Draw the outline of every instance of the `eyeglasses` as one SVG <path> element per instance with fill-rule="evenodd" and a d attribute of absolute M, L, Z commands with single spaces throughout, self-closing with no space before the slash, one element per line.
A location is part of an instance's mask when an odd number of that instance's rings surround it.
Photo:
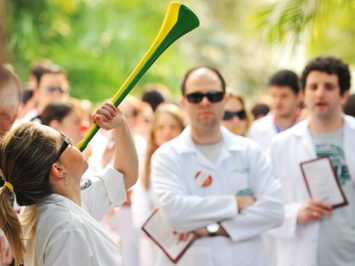
<path fill-rule="evenodd" d="M 45 89 L 47 93 L 51 93 L 50 94 L 55 92 L 56 91 L 57 91 L 62 94 L 67 92 L 68 90 L 68 88 L 62 87 L 48 87 Z"/>
<path fill-rule="evenodd" d="M 207 93 L 196 92 L 192 93 L 186 95 L 188 102 L 193 103 L 200 103 L 203 99 L 206 96 L 209 101 L 209 102 L 213 103 L 220 102 L 223 98 L 225 93 L 220 91 L 211 91 Z"/>
<path fill-rule="evenodd" d="M 8 96 L 4 96 L 1 100 L 0 98 L 0 101 L 3 105 L 7 107 L 11 107 L 17 104 L 19 104 L 20 101 L 18 97 L 11 95 L 6 95 Z"/>
<path fill-rule="evenodd" d="M 59 160 L 60 157 L 68 146 L 73 144 L 73 142 L 68 136 L 61 132 L 58 133 L 60 133 L 63 140 L 63 143 L 56 155 L 54 160 L 53 161 L 50 165 L 50 168 L 52 164 Z M 49 177 L 50 171 L 50 170 L 49 168 L 48 175 Z"/>
<path fill-rule="evenodd" d="M 237 116 L 239 119 L 244 120 L 248 117 L 247 116 L 245 110 L 242 110 L 237 112 L 225 111 L 223 118 L 223 120 L 229 120 L 233 119 L 234 116 Z"/>
<path fill-rule="evenodd" d="M 54 160 L 53 159 L 53 163 L 57 161 L 68 146 L 73 144 L 73 142 L 68 136 L 61 132 L 60 131 L 61 136 L 64 141 L 61 147 L 57 153 Z"/>

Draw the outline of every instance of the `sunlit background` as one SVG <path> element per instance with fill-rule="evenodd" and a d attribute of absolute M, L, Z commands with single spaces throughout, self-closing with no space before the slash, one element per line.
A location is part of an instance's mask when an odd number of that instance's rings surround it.
<path fill-rule="evenodd" d="M 200 20 L 200 27 L 175 42 L 156 62 L 131 92 L 138 95 L 145 83 L 152 82 L 160 82 L 166 85 L 176 97 L 179 97 L 179 87 L 180 81 L 186 70 L 197 65 L 208 64 L 220 69 L 226 78 L 228 86 L 232 87 L 251 100 L 256 99 L 267 93 L 267 83 L 271 74 L 281 68 L 288 68 L 300 74 L 304 65 L 310 58 L 320 55 L 331 55 L 338 56 L 351 65 L 355 64 L 355 24 L 353 20 L 355 1 L 349 0 L 285 0 L 281 1 L 261 0 L 248 1 L 242 0 L 188 0 L 181 2 L 194 11 Z M 1 41 L 5 43 L 5 57 L 15 68 L 24 83 L 28 78 L 30 66 L 44 57 L 65 68 L 69 74 L 71 85 L 71 96 L 98 102 L 113 95 L 126 79 L 148 49 L 158 32 L 168 5 L 170 1 L 162 0 L 34 0 L 6 0 L 0 5 L 2 26 L 5 30 L 5 39 L 1 36 Z"/>

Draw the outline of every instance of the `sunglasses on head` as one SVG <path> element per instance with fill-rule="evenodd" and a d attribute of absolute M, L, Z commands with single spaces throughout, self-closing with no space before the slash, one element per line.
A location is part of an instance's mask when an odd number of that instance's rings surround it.
<path fill-rule="evenodd" d="M 211 91 L 207 93 L 196 92 L 192 93 L 186 95 L 188 102 L 193 103 L 200 103 L 203 99 L 206 96 L 209 102 L 213 103 L 220 102 L 223 98 L 225 93 L 220 91 Z"/>
<path fill-rule="evenodd" d="M 61 93 L 66 93 L 68 90 L 68 88 L 60 87 L 47 87 L 46 90 L 47 93 L 55 93 L 53 92 L 57 91 Z"/>
<path fill-rule="evenodd" d="M 225 111 L 223 118 L 223 120 L 229 120 L 233 119 L 234 116 L 236 116 L 240 119 L 243 120 L 247 118 L 247 116 L 245 110 L 242 110 L 237 112 Z"/>

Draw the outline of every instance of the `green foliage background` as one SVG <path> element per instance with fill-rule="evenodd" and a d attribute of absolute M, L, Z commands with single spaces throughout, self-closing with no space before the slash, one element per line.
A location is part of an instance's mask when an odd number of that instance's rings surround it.
<path fill-rule="evenodd" d="M 65 68 L 69 74 L 72 90 L 72 96 L 80 98 L 87 98 L 94 101 L 100 101 L 113 95 L 123 83 L 153 42 L 163 20 L 167 5 L 164 1 L 156 1 L 153 5 L 151 2 L 138 0 L 124 1 L 103 0 L 99 1 L 62 0 L 38 0 L 34 1 L 21 0 L 17 1 L 9 1 L 10 20 L 8 21 L 9 37 L 8 58 L 14 65 L 16 70 L 23 79 L 27 78 L 30 66 L 35 61 L 42 58 L 47 58 Z M 182 59 L 177 47 L 173 45 L 155 64 L 142 80 L 140 84 L 151 81 L 164 83 L 174 90 L 178 87 L 179 78 L 188 65 Z"/>
<path fill-rule="evenodd" d="M 33 1 L 23 0 L 7 1 L 7 27 L 8 39 L 7 60 L 13 64 L 23 81 L 27 80 L 31 64 L 45 57 L 68 70 L 71 83 L 71 95 L 78 98 L 85 98 L 98 102 L 113 95 L 128 76 L 151 45 L 161 26 L 169 1 L 163 0 L 148 1 L 144 0 L 121 1 L 117 0 L 39 0 Z M 138 94 L 146 82 L 160 82 L 166 85 L 175 96 L 179 96 L 179 86 L 181 78 L 188 69 L 197 65 L 208 64 L 219 68 L 226 77 L 229 86 L 237 87 L 240 92 L 249 95 L 266 88 L 267 73 L 273 70 L 267 55 L 262 57 L 256 53 L 255 47 L 245 34 L 244 23 L 251 9 L 248 1 L 221 0 L 217 2 L 210 0 L 188 0 L 183 3 L 191 8 L 201 20 L 201 26 L 177 41 L 161 56 L 132 91 L 133 94 Z"/>
<path fill-rule="evenodd" d="M 132 94 L 139 94 L 144 84 L 151 82 L 160 82 L 166 85 L 177 98 L 179 94 L 179 86 L 181 78 L 188 69 L 197 65 L 208 64 L 216 67 L 221 70 L 229 85 L 248 98 L 256 98 L 267 93 L 267 81 L 271 74 L 280 68 L 283 48 L 305 46 L 305 59 L 321 54 L 331 54 L 342 57 L 348 63 L 355 63 L 354 43 L 355 31 L 353 16 L 355 1 L 349 0 L 299 0 L 271 1 L 257 0 L 253 1 L 233 0 L 187 0 L 182 3 L 194 10 L 200 20 L 200 27 L 178 40 L 158 59 L 133 90 Z M 5 0 L 6 6 L 7 45 L 6 60 L 13 64 L 23 81 L 28 79 L 30 66 L 42 58 L 47 58 L 68 70 L 71 83 L 71 93 L 73 97 L 90 99 L 94 102 L 99 102 L 113 95 L 117 91 L 151 45 L 159 30 L 170 0 L 127 0 Z M 288 69 L 301 70 L 303 66 L 295 66 L 290 58 Z"/>

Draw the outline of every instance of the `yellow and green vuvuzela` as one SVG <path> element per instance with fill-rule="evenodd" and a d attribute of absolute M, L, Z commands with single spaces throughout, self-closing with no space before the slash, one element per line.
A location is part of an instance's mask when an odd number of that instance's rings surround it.
<path fill-rule="evenodd" d="M 199 26 L 199 21 L 196 15 L 187 7 L 177 2 L 172 2 L 169 6 L 164 19 L 163 23 L 157 36 L 150 48 L 136 67 L 112 99 L 112 103 L 117 107 L 145 73 L 150 67 L 165 50 L 176 40 Z M 95 124 L 94 124 L 82 141 L 78 145 L 78 149 L 82 152 L 100 128 Z"/>

